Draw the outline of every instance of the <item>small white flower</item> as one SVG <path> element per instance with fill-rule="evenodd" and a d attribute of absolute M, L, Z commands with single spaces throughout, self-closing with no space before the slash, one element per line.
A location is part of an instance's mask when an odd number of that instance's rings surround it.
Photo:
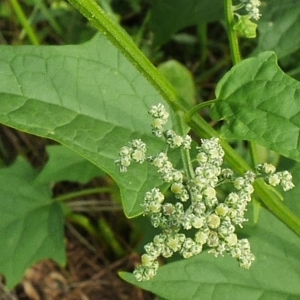
<path fill-rule="evenodd" d="M 245 179 L 241 177 L 239 177 L 235 179 L 233 183 L 234 187 L 239 190 L 243 188 L 245 184 Z"/>
<path fill-rule="evenodd" d="M 267 163 L 264 163 L 262 167 L 264 172 L 264 173 L 269 174 L 274 174 L 276 170 L 275 166 L 272 165 Z"/>
<path fill-rule="evenodd" d="M 219 238 L 217 232 L 213 231 L 210 231 L 209 235 L 208 236 L 207 245 L 210 247 L 217 247 L 219 243 Z"/>
<path fill-rule="evenodd" d="M 223 203 L 222 203 L 218 205 L 215 211 L 218 215 L 223 217 L 227 214 L 229 209 L 227 205 Z"/>
<path fill-rule="evenodd" d="M 228 245 L 231 247 L 236 245 L 238 240 L 237 237 L 237 235 L 233 233 L 232 233 L 225 238 L 225 239 Z"/>
<path fill-rule="evenodd" d="M 208 236 L 208 234 L 203 232 L 204 231 L 198 231 L 195 235 L 195 241 L 199 244 L 203 245 L 207 242 Z"/>
<path fill-rule="evenodd" d="M 215 189 L 211 187 L 207 187 L 203 192 L 203 194 L 206 198 L 207 199 L 214 199 L 216 196 L 216 191 Z"/>
<path fill-rule="evenodd" d="M 140 150 L 137 149 L 133 151 L 132 155 L 132 159 L 137 162 L 139 163 L 143 163 L 145 161 L 146 157 L 144 152 Z"/>
<path fill-rule="evenodd" d="M 292 189 L 296 186 L 290 181 L 283 181 L 282 180 L 281 185 L 284 191 L 287 191 Z"/>
<path fill-rule="evenodd" d="M 141 257 L 141 259 L 142 265 L 150 267 L 155 259 L 153 259 L 153 257 L 148 254 L 143 254 Z"/>
<path fill-rule="evenodd" d="M 221 221 L 219 216 L 215 214 L 210 214 L 207 218 L 207 223 L 209 227 L 215 229 L 219 227 L 220 225 L 220 221 Z"/>
<path fill-rule="evenodd" d="M 280 184 L 280 178 L 278 174 L 273 174 L 267 177 L 267 179 L 268 183 L 273 186 L 276 186 Z"/>
<path fill-rule="evenodd" d="M 221 174 L 224 178 L 228 179 L 232 178 L 233 174 L 233 171 L 231 169 L 227 168 L 226 169 L 222 169 Z"/>
<path fill-rule="evenodd" d="M 206 163 L 208 161 L 208 157 L 207 156 L 204 152 L 199 152 L 201 153 L 198 153 L 196 158 L 199 162 L 200 163 Z"/>
<path fill-rule="evenodd" d="M 180 240 L 179 236 L 175 235 L 176 236 L 169 236 L 166 240 L 166 245 L 171 249 L 173 250 L 171 251 L 178 252 L 180 250 L 183 242 Z"/>
<path fill-rule="evenodd" d="M 188 135 L 187 135 L 183 137 L 183 141 L 182 144 L 184 149 L 191 149 L 191 144 L 192 140 L 190 136 Z"/>
<path fill-rule="evenodd" d="M 183 184 L 179 183 L 173 183 L 171 187 L 171 191 L 175 194 L 182 194 L 182 193 L 184 189 L 184 188 Z"/>
<path fill-rule="evenodd" d="M 165 125 L 165 124 L 164 120 L 159 118 L 155 118 L 152 122 L 152 124 L 153 128 L 158 129 L 163 129 L 163 125 Z"/>
<path fill-rule="evenodd" d="M 206 218 L 202 217 L 195 216 L 192 220 L 192 226 L 197 229 L 199 229 L 204 225 L 205 219 Z"/>
<path fill-rule="evenodd" d="M 290 172 L 286 171 L 282 171 L 281 174 L 282 179 L 287 181 L 291 181 L 292 180 L 292 176 Z"/>

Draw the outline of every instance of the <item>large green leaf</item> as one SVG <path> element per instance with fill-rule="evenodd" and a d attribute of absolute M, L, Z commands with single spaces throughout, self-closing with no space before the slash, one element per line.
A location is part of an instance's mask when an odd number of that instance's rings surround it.
<path fill-rule="evenodd" d="M 300 6 L 298 0 L 274 0 L 270 1 L 264 1 L 261 7 L 262 16 L 258 22 L 259 36 L 258 45 L 255 53 L 270 50 L 275 51 L 279 59 L 299 49 L 300 47 L 300 36 L 299 32 L 300 24 Z"/>
<path fill-rule="evenodd" d="M 154 45 L 160 45 L 167 41 L 174 33 L 181 29 L 192 25 L 215 21 L 221 19 L 223 14 L 223 3 L 218 0 L 162 0 L 158 1 L 155 1 L 151 10 L 150 25 L 154 33 Z"/>
<path fill-rule="evenodd" d="M 300 299 L 300 241 L 298 236 L 297 236 L 275 217 L 265 210 L 261 210 L 260 216 L 258 224 L 246 225 L 243 229 L 243 233 L 249 233 L 252 252 L 256 255 L 256 259 L 249 270 L 239 268 L 236 261 L 227 255 L 224 257 L 215 258 L 212 254 L 203 253 L 191 258 L 168 264 L 160 268 L 156 277 L 152 280 L 148 282 L 137 282 L 131 273 L 121 273 L 121 277 L 127 281 L 167 299 L 172 300 L 252 300 L 293 300 Z"/>
<path fill-rule="evenodd" d="M 65 264 L 66 260 L 65 254 L 63 225 L 64 221 L 63 213 L 60 204 L 51 199 L 51 190 L 42 188 L 34 183 L 37 173 L 27 162 L 19 158 L 12 167 L 6 168 L 0 170 L 0 209 L 1 213 L 0 230 L 0 273 L 5 275 L 7 287 L 11 288 L 21 280 L 26 269 L 39 260 L 51 258 L 61 264 Z"/>
<path fill-rule="evenodd" d="M 12 127 L 34 134 L 56 140 L 72 149 L 92 162 L 114 178 L 120 186 L 125 212 L 129 216 L 134 216 L 142 212 L 140 204 L 146 191 L 158 183 L 152 180 L 156 175 L 156 171 L 146 165 L 133 165 L 125 175 L 120 174 L 114 162 L 118 157 L 118 149 L 134 138 L 141 138 L 147 142 L 149 149 L 153 151 L 160 146 L 160 142 L 151 135 L 151 117 L 146 113 L 151 105 L 159 103 L 166 104 L 160 95 L 115 46 L 110 43 L 104 35 L 98 35 L 88 43 L 74 46 L 21 46 L 17 47 L 1 46 L 0 53 L 0 122 Z"/>
<path fill-rule="evenodd" d="M 95 177 L 102 176 L 106 174 L 90 162 L 85 159 L 81 156 L 67 148 L 61 145 L 53 145 L 46 148 L 46 149 L 49 156 L 49 160 L 43 169 L 39 174 L 36 180 L 40 185 L 44 183 L 50 186 L 51 184 L 56 183 L 60 181 L 69 181 L 78 182 L 83 184 L 86 183 Z"/>
<path fill-rule="evenodd" d="M 283 73 L 279 68 L 276 61 L 276 56 L 271 52 L 265 52 L 256 57 L 245 60 L 234 67 L 227 73 L 217 85 L 216 96 L 218 100 L 212 108 L 212 117 L 217 120 L 222 119 L 226 121 L 221 132 L 224 137 L 228 139 L 239 139 L 253 141 L 294 160 L 300 161 L 300 141 L 299 137 L 300 125 L 300 83 Z"/>

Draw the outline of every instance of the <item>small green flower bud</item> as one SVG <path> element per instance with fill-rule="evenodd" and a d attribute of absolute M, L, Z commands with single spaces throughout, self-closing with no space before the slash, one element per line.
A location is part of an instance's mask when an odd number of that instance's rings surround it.
<path fill-rule="evenodd" d="M 256 36 L 256 34 L 257 24 L 253 23 L 250 19 L 249 16 L 241 16 L 238 21 L 234 26 L 233 29 L 238 32 L 241 36 L 248 38 L 255 38 Z"/>

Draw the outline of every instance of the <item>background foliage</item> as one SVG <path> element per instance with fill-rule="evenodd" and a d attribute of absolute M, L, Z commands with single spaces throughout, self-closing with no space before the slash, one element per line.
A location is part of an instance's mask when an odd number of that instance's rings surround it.
<path fill-rule="evenodd" d="M 163 96 L 124 52 L 109 40 L 105 34 L 100 34 L 71 6 L 63 1 L 28 0 L 20 3 L 9 0 L 0 4 L 0 14 L 4 21 L 1 30 L 1 44 L 0 57 L 0 122 L 10 127 L 56 141 L 68 148 L 49 148 L 49 162 L 37 171 L 20 157 L 11 166 L 3 160 L 1 170 L 0 206 L 3 217 L 0 226 L 0 272 L 5 275 L 7 287 L 12 288 L 20 281 L 25 270 L 38 260 L 51 258 L 61 264 L 66 264 L 63 226 L 64 218 L 70 213 L 65 204 L 52 194 L 52 184 L 63 180 L 86 182 L 96 176 L 105 177 L 109 175 L 118 183 L 125 216 L 134 217 L 141 213 L 141 203 L 144 193 L 159 182 L 155 177 L 155 170 L 146 166 L 132 166 L 126 174 L 120 175 L 114 163 L 118 155 L 118 149 L 134 138 L 142 138 L 154 153 L 163 146 L 152 137 L 149 124 L 151 119 L 147 112 L 150 106 L 159 102 L 168 105 Z M 214 127 L 226 139 L 253 141 L 286 157 L 276 156 L 279 168 L 291 168 L 296 183 L 300 181 L 299 164 L 299 109 L 300 105 L 299 80 L 300 69 L 299 60 L 300 36 L 298 32 L 300 9 L 298 1 L 263 1 L 262 17 L 258 24 L 258 40 L 240 39 L 241 50 L 246 60 L 231 69 L 230 53 L 224 26 L 223 6 L 217 1 L 183 1 L 103 0 L 98 2 L 110 17 L 127 31 L 135 43 L 172 85 L 176 93 L 186 107 L 215 98 L 219 100 L 212 109 L 211 115 L 216 122 L 221 119 L 227 121 Z M 249 271 L 240 270 L 230 258 L 217 259 L 204 253 L 196 257 L 163 266 L 153 281 L 145 283 L 136 283 L 130 274 L 122 273 L 124 279 L 167 299 L 217 299 L 221 296 L 226 299 L 258 299 L 299 299 L 299 237 L 263 208 L 254 207 L 249 213 L 249 223 L 240 233 L 249 237 L 257 261 Z M 285 196 L 285 204 L 299 215 L 297 200 L 299 185 Z M 236 149 L 248 162 L 247 145 L 237 142 Z M 178 126 L 175 114 L 168 126 Z M 211 121 L 208 111 L 201 113 L 206 121 Z M 262 150 L 259 159 L 266 156 L 267 151 Z M 17 260 L 11 260 L 12 250 Z M 37 47 L 26 44 L 44 44 Z M 151 233 L 144 238 L 151 239 Z"/>

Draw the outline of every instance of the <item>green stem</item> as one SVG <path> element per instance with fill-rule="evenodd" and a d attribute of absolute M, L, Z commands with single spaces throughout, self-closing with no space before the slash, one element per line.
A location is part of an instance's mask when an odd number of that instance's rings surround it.
<path fill-rule="evenodd" d="M 257 150 L 256 143 L 252 142 L 250 142 L 249 145 L 250 149 L 250 153 L 252 161 L 253 167 L 257 166 L 260 162 L 259 163 L 259 158 Z"/>
<path fill-rule="evenodd" d="M 189 180 L 195 176 L 194 173 L 194 169 L 191 161 L 190 152 L 188 149 L 181 149 L 180 154 L 181 152 L 181 160 L 183 164 L 183 171 L 184 169 Z M 183 113 L 179 111 L 175 115 L 175 123 L 174 121 L 175 126 L 175 130 L 182 136 L 184 136 L 186 133 L 187 125 L 186 127 L 185 117 Z"/>
<path fill-rule="evenodd" d="M 91 234 L 95 236 L 99 237 L 98 231 L 97 230 L 93 225 L 91 221 L 88 217 L 82 214 L 72 213 L 74 212 L 67 214 L 66 217 L 69 221 L 75 224 L 77 224 L 83 228 Z"/>
<path fill-rule="evenodd" d="M 234 21 L 234 17 L 232 0 L 223 0 L 225 1 L 224 5 L 225 9 L 225 16 L 227 29 L 227 33 L 229 41 L 231 56 L 234 64 L 240 63 L 241 59 L 240 51 L 239 49 L 238 38 L 234 30 L 233 31 Z"/>
<path fill-rule="evenodd" d="M 112 191 L 110 187 L 102 187 L 98 188 L 95 188 L 85 189 L 81 191 L 69 193 L 65 195 L 59 196 L 53 199 L 56 201 L 58 201 L 60 202 L 72 200 L 72 199 L 81 197 L 93 194 L 96 194 L 110 192 Z"/>
<path fill-rule="evenodd" d="M 101 32 L 119 49 L 123 52 L 123 53 L 134 65 L 149 81 L 160 93 L 172 105 L 173 109 L 178 110 L 178 97 L 177 93 L 170 83 L 165 78 L 162 74 L 160 74 L 147 58 L 143 55 L 134 42 L 120 26 L 109 18 L 97 4 L 96 1 L 90 0 L 67 0 L 80 12 Z"/>
<path fill-rule="evenodd" d="M 206 107 L 213 105 L 217 100 L 218 99 L 213 99 L 215 100 L 211 100 L 203 102 L 199 104 L 194 107 L 185 115 L 185 119 L 186 123 L 189 123 L 194 114 Z"/>
<path fill-rule="evenodd" d="M 254 184 L 255 191 L 257 195 L 259 195 L 261 202 L 276 216 L 291 229 L 300 237 L 300 220 L 297 215 L 296 215 L 286 207 L 282 201 L 280 201 L 280 197 L 272 189 L 268 188 L 262 179 L 258 179 Z"/>
<path fill-rule="evenodd" d="M 234 65 L 238 64 L 242 59 L 240 53 L 238 38 L 236 31 L 233 29 L 234 23 L 234 17 L 232 0 L 225 0 L 225 14 L 227 29 L 227 33 L 229 41 L 232 60 Z M 258 162 L 258 156 L 256 146 L 254 143 L 251 142 L 249 143 L 250 147 L 250 152 L 252 160 L 254 166 L 259 163 Z"/>
<path fill-rule="evenodd" d="M 18 0 L 10 0 L 10 2 L 15 13 L 20 23 L 27 33 L 29 39 L 33 45 L 40 45 L 39 40 L 33 28 L 32 28 L 25 15 L 20 4 L 19 4 Z"/>
<path fill-rule="evenodd" d="M 175 111 L 181 111 L 184 115 L 190 111 L 190 107 L 179 97 L 177 93 L 168 81 L 162 76 L 145 56 L 141 52 L 137 47 L 132 40 L 120 26 L 107 17 L 95 2 L 91 0 L 68 0 L 73 5 L 85 16 L 89 19 L 94 26 L 106 35 L 108 39 L 112 42 L 147 79 L 152 84 Z M 300 236 L 300 219 L 298 218 L 284 206 L 280 199 L 262 182 L 255 183 L 256 193 L 268 209 L 294 231 Z M 220 141 L 225 153 L 225 158 L 230 166 L 236 171 L 242 173 L 251 169 L 244 159 L 238 155 L 236 151 L 225 141 L 221 139 Z M 188 124 L 201 138 L 215 137 L 219 137 L 219 134 L 198 114 L 194 114 L 191 118 Z M 234 61 L 237 62 L 240 60 L 236 36 L 230 33 L 231 46 L 234 56 Z M 233 13 L 231 9 L 232 1 L 225 0 L 226 15 L 230 16 L 227 23 L 231 25 L 233 21 Z"/>

